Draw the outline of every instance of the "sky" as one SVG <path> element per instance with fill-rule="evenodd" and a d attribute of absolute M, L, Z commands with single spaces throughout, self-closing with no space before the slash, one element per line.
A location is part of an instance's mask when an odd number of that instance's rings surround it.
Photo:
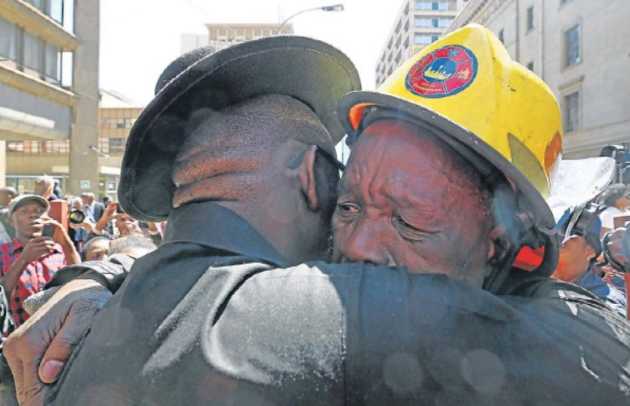
<path fill-rule="evenodd" d="M 181 54 L 181 35 L 185 33 L 206 33 L 205 23 L 276 23 L 296 12 L 306 8 L 343 3 L 345 10 L 341 12 L 312 12 L 303 14 L 292 20 L 295 34 L 312 37 L 332 44 L 348 55 L 358 68 L 364 89 L 374 89 L 376 62 L 391 29 L 398 11 L 402 5 L 403 0 L 186 0 L 102 0 L 100 26 L 101 39 L 100 66 L 100 87 L 118 92 L 128 97 L 140 106 L 144 106 L 151 100 L 155 83 L 161 72 L 169 63 Z"/>

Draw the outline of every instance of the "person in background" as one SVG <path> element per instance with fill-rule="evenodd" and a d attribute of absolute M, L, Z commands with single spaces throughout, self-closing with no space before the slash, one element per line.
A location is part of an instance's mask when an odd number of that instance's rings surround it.
<path fill-rule="evenodd" d="M 590 210 L 584 207 L 579 207 L 572 210 L 567 210 L 563 215 L 556 226 L 563 238 L 560 250 L 559 264 L 553 275 L 554 278 L 565 282 L 573 283 L 591 292 L 625 317 L 626 313 L 626 299 L 623 293 L 615 286 L 607 283 L 603 278 L 603 271 L 596 261 L 602 252 L 602 244 L 600 240 L 601 228 L 601 222 L 594 210 Z"/>
<path fill-rule="evenodd" d="M 90 218 L 93 223 L 98 221 L 103 215 L 105 208 L 102 203 L 98 202 L 95 198 L 95 194 L 86 192 L 81 194 L 81 199 L 83 203 L 83 209 L 87 217 Z"/>
<path fill-rule="evenodd" d="M 85 213 L 82 200 L 77 197 L 73 197 L 68 200 L 68 211 L 81 211 L 84 215 L 84 219 L 83 223 L 77 224 L 70 222 L 69 227 L 69 234 L 76 247 L 79 251 L 82 251 L 84 245 L 90 238 L 90 236 L 93 232 L 93 227 L 94 221 L 89 215 Z"/>
<path fill-rule="evenodd" d="M 627 215 L 629 214 L 627 211 L 630 206 L 630 191 L 626 185 L 622 184 L 614 184 L 609 186 L 601 195 L 601 202 L 605 208 L 599 215 L 602 225 L 602 232 L 603 234 L 616 228 L 614 222 L 615 217 Z"/>
<path fill-rule="evenodd" d="M 80 263 L 80 257 L 65 229 L 58 223 L 46 216 L 50 204 L 44 197 L 36 195 L 22 195 L 12 201 L 8 211 L 16 232 L 15 240 L 0 246 L 0 281 L 9 297 L 10 303 L 10 312 L 17 327 L 29 318 L 22 306 L 23 301 L 31 295 L 41 291 L 57 270 L 69 265 Z M 53 229 L 52 237 L 42 236 L 44 226 L 50 224 Z"/>
<path fill-rule="evenodd" d="M 63 193 L 61 189 L 60 182 L 57 180 L 55 180 L 54 183 L 53 191 L 53 195 L 58 199 L 62 199 L 63 197 Z"/>
<path fill-rule="evenodd" d="M 54 193 L 55 181 L 52 177 L 48 176 L 40 176 L 35 181 L 33 194 L 41 196 L 48 201 L 52 201 L 57 199 Z"/>
<path fill-rule="evenodd" d="M 101 236 L 97 236 L 92 238 L 85 243 L 83 247 L 82 256 L 83 261 L 95 261 L 104 259 L 109 255 L 110 251 L 110 239 L 106 237 Z"/>
<path fill-rule="evenodd" d="M 9 203 L 18 195 L 15 189 L 11 187 L 5 187 L 0 189 L 0 244 L 6 243 L 12 240 L 15 236 L 15 231 L 11 223 L 8 213 L 8 209 Z"/>

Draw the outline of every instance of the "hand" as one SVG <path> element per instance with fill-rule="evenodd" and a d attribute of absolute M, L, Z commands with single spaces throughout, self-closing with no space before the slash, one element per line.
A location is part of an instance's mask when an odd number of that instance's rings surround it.
<path fill-rule="evenodd" d="M 3 351 L 14 377 L 18 402 L 23 406 L 43 405 L 48 389 L 47 385 L 55 382 L 61 373 L 73 350 L 87 332 L 95 315 L 111 297 L 111 293 L 96 281 L 77 279 L 66 284 L 28 320 L 9 336 L 4 345 Z"/>
<path fill-rule="evenodd" d="M 63 226 L 58 222 L 50 218 L 43 218 L 44 224 L 51 224 L 54 230 L 52 240 L 63 246 L 69 244 L 73 244 L 67 232 Z"/>
<path fill-rule="evenodd" d="M 95 225 L 92 223 L 88 221 L 85 221 L 79 225 L 79 228 L 81 228 L 85 230 L 89 233 L 95 233 Z"/>
<path fill-rule="evenodd" d="M 46 237 L 38 236 L 28 241 L 24 248 L 22 252 L 21 257 L 26 263 L 29 263 L 37 260 L 44 256 L 49 254 L 54 251 L 54 241 Z"/>
<path fill-rule="evenodd" d="M 108 220 L 110 219 L 116 214 L 118 206 L 118 203 L 116 203 L 112 202 L 108 204 L 103 214 Z"/>

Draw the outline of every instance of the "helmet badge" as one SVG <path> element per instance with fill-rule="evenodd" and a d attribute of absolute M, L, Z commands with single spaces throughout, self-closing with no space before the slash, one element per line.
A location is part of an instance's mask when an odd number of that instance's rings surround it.
<path fill-rule="evenodd" d="M 418 96 L 429 98 L 441 98 L 456 94 L 466 89 L 475 80 L 478 67 L 477 59 L 472 51 L 462 46 L 456 45 L 449 45 L 433 51 L 423 57 L 411 67 L 406 79 L 406 86 L 409 91 Z"/>

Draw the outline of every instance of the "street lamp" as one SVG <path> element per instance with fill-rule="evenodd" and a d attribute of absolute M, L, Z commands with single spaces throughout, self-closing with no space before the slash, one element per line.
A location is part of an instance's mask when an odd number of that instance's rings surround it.
<path fill-rule="evenodd" d="M 344 4 L 334 4 L 336 5 L 314 7 L 302 10 L 295 13 L 286 18 L 280 25 L 278 29 L 278 33 L 281 33 L 283 29 L 290 20 L 297 16 L 308 12 L 315 11 L 336 12 L 340 12 L 344 11 Z"/>

